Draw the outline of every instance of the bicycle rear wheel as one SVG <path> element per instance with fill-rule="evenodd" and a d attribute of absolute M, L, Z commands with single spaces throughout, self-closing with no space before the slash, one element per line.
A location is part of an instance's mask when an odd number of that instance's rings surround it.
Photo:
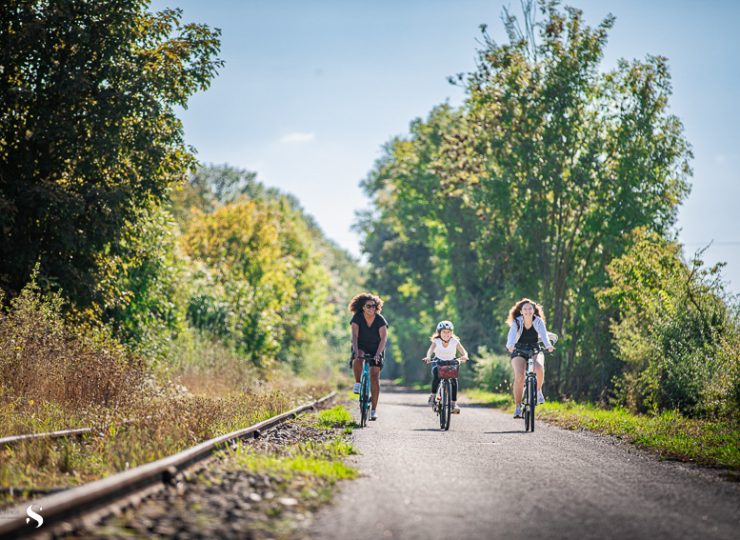
<path fill-rule="evenodd" d="M 451 421 L 451 384 L 449 379 L 445 379 L 445 408 L 446 420 L 444 430 L 449 430 Z"/>
<path fill-rule="evenodd" d="M 524 410 L 523 419 L 524 419 L 525 431 L 528 432 L 530 423 L 529 417 L 530 413 L 530 408 L 529 387 L 528 380 L 525 380 L 524 390 L 523 397 L 522 405 Z"/>

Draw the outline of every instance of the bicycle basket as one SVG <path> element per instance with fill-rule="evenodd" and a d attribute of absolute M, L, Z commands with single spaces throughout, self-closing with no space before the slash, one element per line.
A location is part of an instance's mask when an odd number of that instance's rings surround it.
<path fill-rule="evenodd" d="M 440 379 L 450 379 L 458 377 L 459 366 L 455 365 L 441 365 L 437 366 L 438 372 Z"/>

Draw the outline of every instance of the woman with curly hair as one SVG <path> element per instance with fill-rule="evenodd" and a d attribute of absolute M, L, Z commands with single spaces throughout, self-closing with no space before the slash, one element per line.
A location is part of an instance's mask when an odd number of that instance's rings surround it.
<path fill-rule="evenodd" d="M 518 351 L 532 349 L 541 341 L 549 352 L 553 351 L 546 328 L 543 308 L 535 302 L 527 298 L 522 298 L 509 311 L 507 322 L 510 326 L 508 334 L 506 348 L 511 354 L 511 362 L 515 377 L 513 389 L 514 399 L 516 404 L 514 418 L 521 418 L 521 405 L 526 365 L 525 359 Z M 535 359 L 534 366 L 537 378 L 537 403 L 544 403 L 545 399 L 541 389 L 544 381 L 544 355 L 540 352 Z"/>
<path fill-rule="evenodd" d="M 370 420 L 377 420 L 377 406 L 380 389 L 379 377 L 383 364 L 384 352 L 387 340 L 387 320 L 380 314 L 384 302 L 377 296 L 367 292 L 356 295 L 350 302 L 349 309 L 353 315 L 351 320 L 353 368 L 355 379 L 353 392 L 359 394 L 364 354 L 373 355 L 372 359 L 368 360 L 371 385 L 372 402 L 370 414 Z"/>

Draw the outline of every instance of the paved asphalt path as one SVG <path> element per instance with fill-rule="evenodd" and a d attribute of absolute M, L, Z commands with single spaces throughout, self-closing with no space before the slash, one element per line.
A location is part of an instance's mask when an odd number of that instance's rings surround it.
<path fill-rule="evenodd" d="M 489 408 L 465 407 L 460 415 L 453 415 L 450 432 L 441 432 L 430 408 L 426 404 L 427 394 L 405 392 L 385 387 L 380 399 L 379 420 L 354 431 L 354 443 L 360 454 L 353 461 L 362 474 L 359 480 L 344 482 L 332 505 L 321 510 L 310 529 L 312 539 L 464 539 L 544 540 L 549 539 L 679 539 L 740 538 L 740 483 L 721 479 L 718 472 L 673 462 L 660 462 L 653 456 L 607 438 L 587 433 L 572 432 L 538 423 L 534 434 L 523 433 L 523 421 Z"/>

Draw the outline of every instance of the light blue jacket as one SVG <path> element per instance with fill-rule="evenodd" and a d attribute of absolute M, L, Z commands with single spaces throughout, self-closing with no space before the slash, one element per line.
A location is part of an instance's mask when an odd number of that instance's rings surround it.
<path fill-rule="evenodd" d="M 513 348 L 519 339 L 524 328 L 524 323 L 523 316 L 518 316 L 515 321 L 511 325 L 508 333 L 506 349 Z M 540 339 L 546 348 L 548 348 L 552 346 L 549 339 L 545 323 L 541 318 L 535 315 L 533 319 L 533 325 L 537 332 Z"/>

